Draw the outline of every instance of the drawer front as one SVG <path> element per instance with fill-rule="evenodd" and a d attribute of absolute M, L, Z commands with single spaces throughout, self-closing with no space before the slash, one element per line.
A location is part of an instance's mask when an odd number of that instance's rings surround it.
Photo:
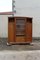
<path fill-rule="evenodd" d="M 16 36 L 16 42 L 25 42 L 25 37 L 24 36 L 22 37 L 18 36 L 17 38 Z"/>

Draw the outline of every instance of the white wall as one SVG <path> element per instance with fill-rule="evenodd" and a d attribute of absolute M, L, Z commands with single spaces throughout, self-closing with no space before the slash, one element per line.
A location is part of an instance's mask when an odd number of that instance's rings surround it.
<path fill-rule="evenodd" d="M 15 16 L 22 16 L 33 17 L 33 28 L 32 26 L 33 30 L 32 32 L 33 32 L 32 36 L 35 37 L 40 37 L 40 0 L 14 0 L 16 1 L 15 4 L 16 8 L 15 6 L 16 12 L 14 15 Z M 8 37 L 8 16 L 12 16 L 10 15 L 0 15 L 0 37 Z"/>
<path fill-rule="evenodd" d="M 15 0 L 15 4 L 16 8 L 15 6 L 16 12 L 15 16 L 23 16 L 32 17 L 33 19 L 33 27 L 31 28 L 33 28 L 32 32 L 33 32 L 32 36 L 35 37 L 40 37 L 40 0 Z"/>
<path fill-rule="evenodd" d="M 0 37 L 8 37 L 8 17 L 12 15 L 0 15 Z"/>

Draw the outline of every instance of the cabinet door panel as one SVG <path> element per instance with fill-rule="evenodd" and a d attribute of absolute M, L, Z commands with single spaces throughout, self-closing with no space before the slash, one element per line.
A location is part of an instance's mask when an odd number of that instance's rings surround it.
<path fill-rule="evenodd" d="M 12 22 L 8 23 L 8 42 L 14 42 L 14 24 L 15 23 Z"/>
<path fill-rule="evenodd" d="M 20 42 L 18 43 L 22 42 L 25 42 L 25 37 L 23 36 L 19 36 L 17 37 L 16 38 L 16 42 Z"/>
<path fill-rule="evenodd" d="M 32 42 L 32 22 L 27 22 L 26 25 L 26 42 Z"/>

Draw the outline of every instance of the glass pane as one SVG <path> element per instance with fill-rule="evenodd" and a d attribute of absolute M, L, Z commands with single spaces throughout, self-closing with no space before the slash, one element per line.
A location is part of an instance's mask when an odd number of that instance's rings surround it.
<path fill-rule="evenodd" d="M 16 19 L 16 35 L 25 35 L 25 19 Z"/>

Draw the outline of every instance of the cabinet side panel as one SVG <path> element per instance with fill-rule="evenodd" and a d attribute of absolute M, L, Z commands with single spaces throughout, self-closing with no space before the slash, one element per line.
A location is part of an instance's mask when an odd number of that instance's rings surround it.
<path fill-rule="evenodd" d="M 14 38 L 16 37 L 13 36 L 15 35 L 14 31 L 15 33 L 14 28 L 14 23 L 15 22 L 11 21 L 9 22 L 8 23 L 8 42 L 14 42 Z"/>
<path fill-rule="evenodd" d="M 30 18 L 28 22 L 27 20 L 26 27 L 26 42 L 32 42 L 32 21 L 31 23 L 32 19 L 30 22 Z"/>

